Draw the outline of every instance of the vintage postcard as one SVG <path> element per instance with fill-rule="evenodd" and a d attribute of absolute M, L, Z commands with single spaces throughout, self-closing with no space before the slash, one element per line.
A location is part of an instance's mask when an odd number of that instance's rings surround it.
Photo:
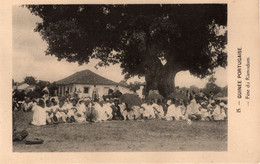
<path fill-rule="evenodd" d="M 2 92 L 1 101 L 1 162 L 6 163 L 147 163 L 197 162 L 260 162 L 260 149 L 258 145 L 260 136 L 259 105 L 260 96 L 259 55 L 259 5 L 257 0 L 248 2 L 239 0 L 207 1 L 74 1 L 15 1 L 3 4 L 1 18 L 5 26 L 1 28 L 2 40 L 1 88 Z"/>

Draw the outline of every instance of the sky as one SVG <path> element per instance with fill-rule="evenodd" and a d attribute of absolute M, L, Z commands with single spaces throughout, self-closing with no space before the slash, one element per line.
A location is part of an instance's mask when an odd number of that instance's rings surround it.
<path fill-rule="evenodd" d="M 36 23 L 42 21 L 39 17 L 32 15 L 28 9 L 18 6 L 13 6 L 12 11 L 12 21 L 13 26 L 12 37 L 12 43 L 13 53 L 12 60 L 13 64 L 12 65 L 13 69 L 12 78 L 17 82 L 22 82 L 26 76 L 32 76 L 39 80 L 43 80 L 53 82 L 67 77 L 74 73 L 79 71 L 88 69 L 100 75 L 116 82 L 118 82 L 124 79 L 124 75 L 121 74 L 122 70 L 119 64 L 113 65 L 105 68 L 100 66 L 97 70 L 94 66 L 98 63 L 98 59 L 91 59 L 89 63 L 79 66 L 78 63 L 70 63 L 64 60 L 58 61 L 55 56 L 46 56 L 45 51 L 47 48 L 47 43 L 43 41 L 38 33 L 34 32 L 34 28 L 36 27 Z M 175 82 L 176 86 L 185 87 L 190 87 L 192 84 L 202 89 L 208 81 L 208 78 L 200 79 L 193 76 L 187 71 L 182 71 L 177 74 L 175 78 Z M 222 68 L 218 68 L 215 70 L 216 84 L 222 87 L 227 86 L 227 69 Z M 144 78 L 139 79 L 137 76 L 128 80 L 127 83 L 136 81 L 145 82 Z"/>

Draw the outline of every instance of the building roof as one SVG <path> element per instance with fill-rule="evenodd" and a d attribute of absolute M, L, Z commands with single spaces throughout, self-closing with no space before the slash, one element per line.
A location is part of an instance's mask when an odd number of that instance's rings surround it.
<path fill-rule="evenodd" d="M 24 90 L 28 87 L 31 86 L 26 83 L 24 83 L 20 85 L 16 88 L 19 90 Z"/>
<path fill-rule="evenodd" d="M 82 70 L 84 71 L 77 72 L 68 77 L 63 79 L 56 82 L 56 84 L 81 84 L 98 85 L 117 85 L 119 84 L 113 81 L 103 77 L 89 70 Z"/>
<path fill-rule="evenodd" d="M 121 80 L 119 83 L 119 85 L 124 87 L 128 87 L 128 85 L 126 81 L 127 80 Z"/>

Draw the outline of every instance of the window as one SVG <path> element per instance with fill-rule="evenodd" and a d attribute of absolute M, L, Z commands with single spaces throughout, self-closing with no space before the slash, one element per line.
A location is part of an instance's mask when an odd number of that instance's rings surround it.
<path fill-rule="evenodd" d="M 84 93 L 89 93 L 89 87 L 84 87 Z"/>

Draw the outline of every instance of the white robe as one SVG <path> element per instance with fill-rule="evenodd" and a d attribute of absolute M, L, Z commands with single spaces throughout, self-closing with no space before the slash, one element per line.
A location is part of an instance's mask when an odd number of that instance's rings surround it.
<path fill-rule="evenodd" d="M 35 125 L 39 126 L 44 125 L 46 125 L 46 109 L 39 106 L 37 106 L 32 109 L 34 113 L 33 114 L 33 119 L 32 124 Z"/>
<path fill-rule="evenodd" d="M 126 105 L 124 104 L 125 103 L 121 104 L 118 105 L 120 109 L 120 111 L 125 121 L 126 119 L 127 114 Z"/>
<path fill-rule="evenodd" d="M 168 120 L 172 120 L 172 116 L 173 117 L 177 120 L 181 119 L 179 118 L 184 118 L 184 117 L 181 110 L 182 106 L 178 106 L 177 108 L 174 104 L 171 104 L 168 108 L 166 116 L 167 121 Z"/>
<path fill-rule="evenodd" d="M 95 103 L 93 107 L 94 107 L 94 108 L 97 112 L 97 121 L 103 121 L 107 120 L 107 118 L 104 108 L 102 107 L 101 106 L 99 103 Z"/>
<path fill-rule="evenodd" d="M 156 115 L 160 118 L 162 118 L 164 115 L 163 107 L 162 106 L 155 103 L 154 104 L 153 102 L 152 107 L 155 108 L 154 111 Z"/>
<path fill-rule="evenodd" d="M 199 108 L 199 104 L 197 104 L 195 99 L 192 99 L 189 105 L 187 106 L 186 117 L 189 115 L 196 114 L 201 114 L 201 113 L 198 108 Z"/>
<path fill-rule="evenodd" d="M 106 119 L 112 119 L 113 115 L 112 113 L 113 111 L 111 107 L 112 104 L 108 103 L 104 103 L 106 104 L 103 104 L 103 109 L 107 115 L 105 115 Z"/>
<path fill-rule="evenodd" d="M 217 105 L 216 106 L 214 109 L 213 113 L 212 114 L 215 120 L 224 120 L 224 119 L 226 116 L 225 111 L 222 109 Z"/>
<path fill-rule="evenodd" d="M 143 116 L 146 117 L 151 118 L 155 118 L 155 115 L 154 110 L 152 105 L 142 104 L 142 106 L 144 109 Z"/>

